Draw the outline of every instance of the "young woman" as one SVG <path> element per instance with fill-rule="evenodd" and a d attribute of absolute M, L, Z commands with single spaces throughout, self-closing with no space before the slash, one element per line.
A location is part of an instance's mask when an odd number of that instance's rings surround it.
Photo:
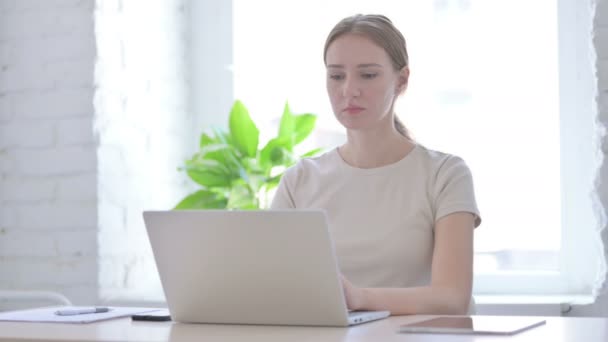
<path fill-rule="evenodd" d="M 389 19 L 380 15 L 354 15 L 339 22 L 330 33 L 325 43 L 324 56 L 327 73 L 327 91 L 336 118 L 346 129 L 347 143 L 318 157 L 303 159 L 284 174 L 272 203 L 272 208 L 314 208 L 326 211 L 341 273 L 347 305 L 350 310 L 388 310 L 393 314 L 464 314 L 472 312 L 473 231 L 481 222 L 475 199 L 471 172 L 461 158 L 425 148 L 413 140 L 394 112 L 395 100 L 406 91 L 410 72 L 405 40 Z"/>

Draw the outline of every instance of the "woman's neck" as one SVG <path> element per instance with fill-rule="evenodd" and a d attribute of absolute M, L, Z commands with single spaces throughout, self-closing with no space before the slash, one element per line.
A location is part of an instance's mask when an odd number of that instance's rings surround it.
<path fill-rule="evenodd" d="M 399 133 L 393 126 L 389 132 L 375 131 L 348 131 L 347 136 L 347 142 L 338 149 L 339 154 L 346 163 L 357 168 L 374 168 L 392 164 L 402 159 L 414 148 L 415 144 L 413 141 Z"/>

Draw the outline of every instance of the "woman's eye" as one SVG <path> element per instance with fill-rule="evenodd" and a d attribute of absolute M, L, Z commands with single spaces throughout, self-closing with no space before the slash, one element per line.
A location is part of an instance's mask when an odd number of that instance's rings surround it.
<path fill-rule="evenodd" d="M 362 76 L 362 78 L 367 79 L 372 79 L 376 77 L 377 75 L 377 73 L 363 73 Z"/>
<path fill-rule="evenodd" d="M 335 74 L 328 76 L 331 78 L 329 79 L 336 80 L 341 80 L 345 77 L 343 75 Z"/>

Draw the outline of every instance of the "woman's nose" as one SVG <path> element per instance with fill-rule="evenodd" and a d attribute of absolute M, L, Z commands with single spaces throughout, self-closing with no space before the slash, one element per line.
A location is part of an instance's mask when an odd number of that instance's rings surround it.
<path fill-rule="evenodd" d="M 358 84 L 355 80 L 347 78 L 344 82 L 343 85 L 343 96 L 346 97 L 356 97 L 360 95 L 360 89 Z"/>

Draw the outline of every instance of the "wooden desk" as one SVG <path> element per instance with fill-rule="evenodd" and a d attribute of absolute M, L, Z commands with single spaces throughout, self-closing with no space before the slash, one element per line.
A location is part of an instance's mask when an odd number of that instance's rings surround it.
<path fill-rule="evenodd" d="M 608 318 L 581 318 L 547 317 L 547 324 L 510 337 L 500 336 L 444 335 L 418 334 L 399 334 L 395 332 L 399 325 L 428 317 L 429 316 L 396 316 L 391 318 L 348 328 L 304 327 L 221 325 L 189 324 L 181 324 L 169 322 L 134 322 L 127 318 L 89 324 L 65 324 L 0 322 L 0 341 L 155 341 L 309 341 L 446 341 L 450 342 L 479 341 L 531 341 L 564 342 L 568 341 L 603 342 L 608 341 Z"/>

